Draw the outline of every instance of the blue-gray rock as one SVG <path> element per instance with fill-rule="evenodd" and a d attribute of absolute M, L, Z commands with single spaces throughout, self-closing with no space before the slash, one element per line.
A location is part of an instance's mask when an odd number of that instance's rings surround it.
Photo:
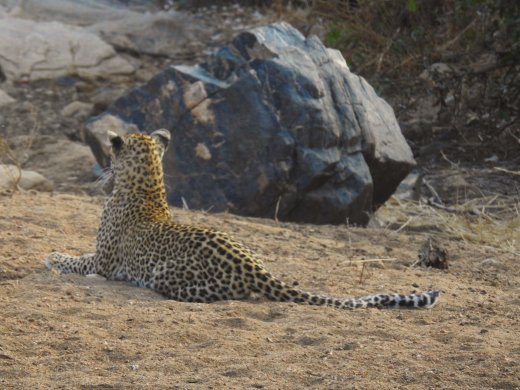
<path fill-rule="evenodd" d="M 392 109 L 362 77 L 352 74 L 339 51 L 326 48 L 317 37 L 304 38 L 297 30 L 284 22 L 243 32 L 229 45 L 221 49 L 205 63 L 194 66 L 172 66 L 161 72 L 143 86 L 135 89 L 119 99 L 105 113 L 91 121 L 86 131 L 109 117 L 116 117 L 148 133 L 160 128 L 168 128 L 174 138 L 164 161 L 169 202 L 177 207 L 186 202 L 189 208 L 231 212 L 246 215 L 273 218 L 277 209 L 278 219 L 322 224 L 339 223 L 366 224 L 375 206 L 384 202 L 414 165 L 412 153 L 401 133 Z M 97 154 L 102 149 L 92 136 L 87 138 Z M 102 166 L 107 160 L 98 157 Z"/>

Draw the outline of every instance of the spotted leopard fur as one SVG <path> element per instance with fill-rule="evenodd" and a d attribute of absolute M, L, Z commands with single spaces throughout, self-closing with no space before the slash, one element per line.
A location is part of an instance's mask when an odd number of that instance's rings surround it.
<path fill-rule="evenodd" d="M 212 302 L 222 300 L 247 298 L 251 293 L 257 293 L 275 301 L 286 301 L 349 309 L 369 307 L 388 307 L 431 308 L 438 302 L 439 292 L 435 291 L 407 295 L 393 294 L 378 294 L 355 298 L 335 298 L 310 293 L 288 285 L 272 275 L 250 251 L 227 235 L 217 231 L 179 224 L 172 221 L 166 198 L 161 160 L 170 139 L 170 133 L 163 129 L 149 135 L 131 134 L 120 137 L 113 133 L 109 134 L 113 155 L 113 190 L 106 200 L 97 237 L 96 253 L 76 257 L 53 252 L 45 261 L 46 266 L 66 273 L 99 274 L 109 279 L 129 281 L 154 290 L 169 298 L 190 302 Z"/>

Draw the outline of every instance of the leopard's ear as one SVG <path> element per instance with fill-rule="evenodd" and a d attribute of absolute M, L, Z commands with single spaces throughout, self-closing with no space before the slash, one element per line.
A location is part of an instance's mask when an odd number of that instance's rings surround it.
<path fill-rule="evenodd" d="M 107 135 L 110 142 L 114 151 L 116 152 L 120 151 L 124 143 L 124 142 L 123 138 L 114 132 L 112 131 L 107 131 Z"/>
<path fill-rule="evenodd" d="M 167 130 L 163 128 L 155 131 L 151 133 L 151 137 L 155 139 L 158 143 L 164 147 L 164 150 L 166 150 L 170 141 L 171 137 L 171 133 Z"/>

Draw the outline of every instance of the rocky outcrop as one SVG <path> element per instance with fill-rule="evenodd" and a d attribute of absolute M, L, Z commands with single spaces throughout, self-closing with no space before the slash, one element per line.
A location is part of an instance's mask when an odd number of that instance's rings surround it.
<path fill-rule="evenodd" d="M 0 69 L 8 80 L 35 80 L 49 78 L 54 78 L 68 74 L 77 74 L 85 77 L 106 76 L 121 74 L 129 74 L 135 72 L 135 67 L 116 53 L 114 49 L 95 34 L 80 27 L 67 25 L 60 22 L 38 22 L 4 15 L 0 15 Z"/>
<path fill-rule="evenodd" d="M 161 10 L 161 2 L 151 1 L 133 4 L 129 3 L 123 6 L 117 2 L 106 0 L 45 0 L 25 0 L 16 4 L 11 4 L 10 14 L 15 17 L 39 21 L 54 21 L 69 25 L 84 27 L 86 31 L 96 34 L 109 44 L 118 49 L 134 52 L 174 57 L 184 50 L 186 45 L 192 46 L 203 32 L 200 28 L 196 28 L 196 23 L 191 23 L 189 15 L 176 12 L 172 10 L 168 12 Z"/>
<path fill-rule="evenodd" d="M 124 17 L 114 21 L 99 22 L 89 27 L 89 30 L 96 33 L 113 46 L 121 50 L 146 54 L 167 56 L 174 58 L 184 52 L 187 46 L 194 47 L 194 44 L 200 40 L 196 36 L 202 33 L 193 26 L 189 24 L 189 17 L 186 15 L 181 15 L 171 12 L 159 12 L 154 14 L 130 14 Z"/>
<path fill-rule="evenodd" d="M 373 209 L 389 197 L 414 164 L 413 156 L 401 133 L 392 109 L 363 78 L 351 73 L 344 59 L 338 51 L 326 48 L 316 37 L 305 38 L 288 24 L 281 23 L 251 30 L 241 34 L 228 46 L 221 49 L 208 62 L 195 66 L 174 66 L 164 70 L 143 86 L 132 91 L 115 102 L 108 111 L 88 124 L 85 134 L 101 165 L 108 163 L 102 121 L 117 123 L 120 132 L 125 132 L 133 124 L 146 133 L 164 127 L 172 131 L 173 141 L 164 161 L 169 201 L 175 205 L 187 204 L 192 208 L 220 211 L 227 210 L 235 213 L 288 220 L 316 223 L 351 223 L 365 225 Z"/>

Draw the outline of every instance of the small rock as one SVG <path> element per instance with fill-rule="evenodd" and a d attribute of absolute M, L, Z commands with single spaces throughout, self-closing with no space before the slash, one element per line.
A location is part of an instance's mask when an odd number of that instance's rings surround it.
<path fill-rule="evenodd" d="M 127 91 L 122 88 L 116 88 L 106 87 L 99 90 L 91 97 L 91 101 L 94 103 L 96 111 L 99 112 L 106 110 L 108 106 L 109 106 L 113 103 Z"/>
<path fill-rule="evenodd" d="M 60 86 L 61 87 L 71 87 L 75 86 L 80 82 L 78 78 L 67 75 L 66 75 L 55 80 L 56 85 Z"/>
<path fill-rule="evenodd" d="M 453 73 L 454 69 L 445 63 L 434 63 L 421 73 L 419 77 L 424 80 L 434 81 L 434 80 L 440 76 L 444 76 L 444 75 Z"/>
<path fill-rule="evenodd" d="M 4 91 L 0 89 L 0 107 L 6 106 L 15 102 L 16 102 L 16 100 L 10 96 Z"/>
<path fill-rule="evenodd" d="M 138 132 L 138 126 L 124 122 L 118 117 L 113 115 L 103 115 L 102 117 L 98 117 L 93 121 L 89 121 L 86 125 L 83 134 L 83 141 L 91 147 L 93 153 L 100 165 L 106 167 L 110 165 L 110 143 L 107 135 L 107 131 L 111 131 L 121 135 L 128 133 Z"/>
<path fill-rule="evenodd" d="M 29 190 L 47 191 L 49 192 L 53 190 L 53 183 L 47 179 L 42 175 L 34 171 L 20 170 L 14 165 L 0 165 L 0 189 L 13 191 L 18 189 Z"/>
<path fill-rule="evenodd" d="M 497 266 L 499 264 L 495 259 L 491 258 L 486 258 L 488 259 L 484 259 L 481 263 L 481 266 L 486 267 L 490 267 Z"/>
<path fill-rule="evenodd" d="M 66 106 L 61 110 L 61 115 L 67 117 L 73 117 L 78 119 L 83 120 L 90 116 L 95 105 L 88 103 L 78 101 L 74 101 Z"/>
<path fill-rule="evenodd" d="M 194 41 L 200 40 L 203 36 L 203 32 L 198 30 L 195 23 L 190 23 L 190 15 L 173 12 L 162 12 L 141 14 L 129 12 L 127 16 L 116 20 L 112 19 L 100 22 L 90 26 L 89 30 L 99 35 L 107 42 L 117 49 L 146 54 L 166 56 L 174 58 L 180 54 L 184 47 Z"/>
<path fill-rule="evenodd" d="M 453 91 L 449 91 L 451 92 L 448 92 L 443 100 L 445 105 L 449 107 L 454 105 L 456 100 L 456 99 L 455 95 Z"/>
<path fill-rule="evenodd" d="M 470 66 L 472 72 L 477 73 L 483 73 L 488 71 L 493 68 L 497 66 L 498 60 L 496 53 L 486 53 L 479 56 L 477 61 L 473 62 Z"/>
<path fill-rule="evenodd" d="M 343 346 L 339 347 L 343 350 L 347 350 L 349 351 L 357 349 L 361 347 L 361 344 L 358 342 L 348 342 L 344 344 L 343 345 Z"/>
<path fill-rule="evenodd" d="M 484 159 L 485 162 L 492 162 L 494 163 L 499 161 L 498 155 L 494 154 L 493 155 L 489 157 Z"/>
<path fill-rule="evenodd" d="M 421 188 L 423 180 L 423 175 L 416 172 L 412 172 L 400 183 L 393 196 L 401 200 L 407 199 L 412 200 L 419 200 L 421 193 Z"/>
<path fill-rule="evenodd" d="M 459 174 L 456 174 L 444 177 L 442 184 L 442 188 L 443 192 L 448 193 L 455 193 L 466 190 L 470 185 L 466 180 L 463 175 Z"/>
<path fill-rule="evenodd" d="M 414 264 L 419 266 L 428 267 L 432 267 L 442 269 L 448 269 L 448 250 L 443 246 L 439 242 L 433 238 L 428 238 L 418 251 L 418 256 L 419 260 Z"/>
<path fill-rule="evenodd" d="M 415 132 L 419 134 L 424 133 L 428 128 L 430 126 L 438 120 L 439 115 L 441 108 L 440 104 L 438 103 L 438 99 L 433 96 L 428 96 L 415 102 L 414 103 L 413 108 L 409 111 L 410 118 L 407 124 L 412 127 L 407 133 Z"/>
<path fill-rule="evenodd" d="M 137 70 L 135 76 L 137 81 L 143 82 L 147 82 L 148 81 L 156 74 L 153 70 L 144 68 L 141 68 Z"/>
<path fill-rule="evenodd" d="M 201 143 L 198 143 L 195 148 L 195 152 L 196 156 L 204 160 L 210 160 L 212 157 L 211 153 L 205 144 Z"/>

